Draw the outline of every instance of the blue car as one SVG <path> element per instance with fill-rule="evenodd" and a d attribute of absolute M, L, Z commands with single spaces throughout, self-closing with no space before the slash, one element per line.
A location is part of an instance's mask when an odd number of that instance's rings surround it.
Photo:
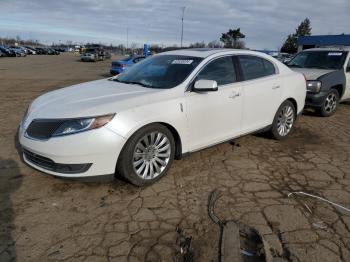
<path fill-rule="evenodd" d="M 112 75 L 116 75 L 121 73 L 127 69 L 128 68 L 146 58 L 143 56 L 131 56 L 121 60 L 115 61 L 112 62 L 110 72 Z"/>

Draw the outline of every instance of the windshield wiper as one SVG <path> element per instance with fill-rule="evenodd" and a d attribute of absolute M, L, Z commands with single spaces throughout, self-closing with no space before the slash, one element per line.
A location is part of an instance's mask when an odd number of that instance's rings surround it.
<path fill-rule="evenodd" d="M 140 85 L 144 87 L 153 87 L 151 86 L 140 82 L 134 81 L 126 81 L 123 83 L 129 84 L 133 84 Z"/>
<path fill-rule="evenodd" d="M 122 81 L 117 78 L 113 80 L 121 83 L 130 84 L 132 84 L 139 85 L 144 87 L 153 88 L 153 86 L 145 84 L 140 82 L 134 81 Z"/>
<path fill-rule="evenodd" d="M 287 64 L 288 67 L 291 67 L 302 68 L 302 66 L 294 64 L 293 65 L 289 65 Z"/>

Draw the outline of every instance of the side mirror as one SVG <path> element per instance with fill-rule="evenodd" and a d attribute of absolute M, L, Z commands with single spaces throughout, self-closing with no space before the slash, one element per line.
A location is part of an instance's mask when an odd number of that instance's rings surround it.
<path fill-rule="evenodd" d="M 348 66 L 346 70 L 346 72 L 350 72 L 350 66 Z"/>
<path fill-rule="evenodd" d="M 218 86 L 216 81 L 210 80 L 197 80 L 194 85 L 193 89 L 192 90 L 196 92 L 205 92 L 216 91 L 218 90 Z"/>

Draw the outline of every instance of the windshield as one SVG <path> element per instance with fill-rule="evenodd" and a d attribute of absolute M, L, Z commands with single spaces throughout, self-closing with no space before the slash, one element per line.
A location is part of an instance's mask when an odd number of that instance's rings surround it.
<path fill-rule="evenodd" d="M 167 89 L 172 88 L 178 85 L 184 81 L 188 76 L 197 66 L 203 59 L 198 57 L 185 56 L 173 55 L 157 55 L 159 56 L 150 57 L 141 61 L 130 68 L 118 76 L 115 80 L 121 82 L 125 83 L 138 84 L 148 87 L 153 88 L 158 88 Z"/>
<path fill-rule="evenodd" d="M 329 69 L 340 69 L 343 67 L 344 63 L 347 53 L 339 51 L 311 51 L 309 52 L 302 52 L 296 55 L 288 64 L 288 66 L 293 67 L 306 68 Z"/>

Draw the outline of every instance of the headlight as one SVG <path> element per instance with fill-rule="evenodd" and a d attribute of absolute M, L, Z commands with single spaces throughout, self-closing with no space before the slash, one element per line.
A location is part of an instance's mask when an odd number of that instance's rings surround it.
<path fill-rule="evenodd" d="M 107 115 L 96 117 L 86 118 L 72 119 L 68 119 L 68 120 L 63 122 L 55 131 L 52 135 L 52 137 L 54 137 L 68 135 L 89 130 L 96 129 L 105 125 L 110 122 L 113 118 L 115 114 L 109 114 L 111 115 Z"/>
<path fill-rule="evenodd" d="M 307 91 L 310 92 L 315 93 L 319 93 L 321 89 L 322 84 L 321 81 L 307 81 Z"/>

